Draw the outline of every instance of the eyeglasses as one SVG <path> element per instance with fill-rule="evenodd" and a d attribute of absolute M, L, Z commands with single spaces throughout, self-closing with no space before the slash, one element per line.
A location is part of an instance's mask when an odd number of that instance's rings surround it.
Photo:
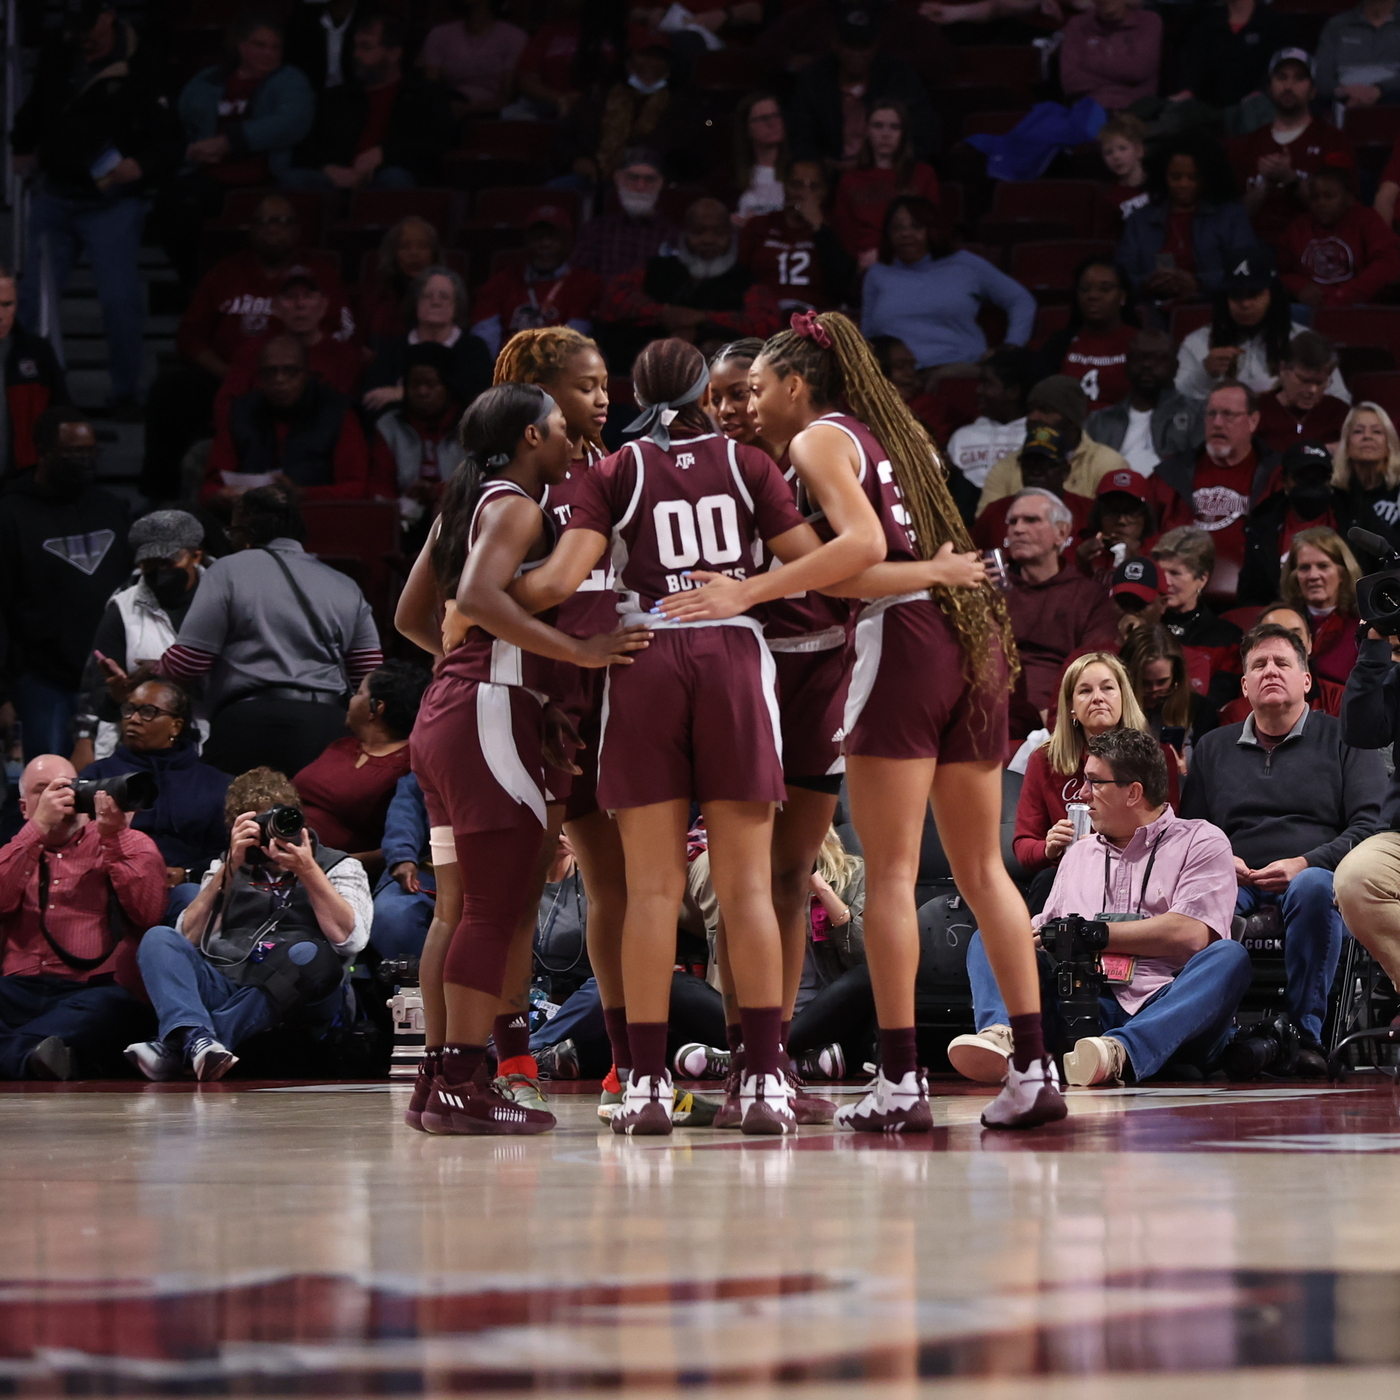
<path fill-rule="evenodd" d="M 119 712 L 122 719 L 138 718 L 143 722 L 151 722 L 161 715 L 175 717 L 174 712 L 149 704 L 136 706 L 128 702 L 120 706 Z"/>
<path fill-rule="evenodd" d="M 1120 780 L 1088 777 L 1087 775 L 1082 779 L 1080 791 L 1087 786 L 1091 792 L 1104 785 L 1123 786 L 1128 785 Z"/>

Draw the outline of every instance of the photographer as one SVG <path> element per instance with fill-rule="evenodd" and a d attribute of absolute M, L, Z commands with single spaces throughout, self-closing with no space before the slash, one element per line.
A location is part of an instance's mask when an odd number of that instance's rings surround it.
<path fill-rule="evenodd" d="M 1309 710 L 1306 698 L 1310 678 L 1306 648 L 1296 634 L 1274 623 L 1256 626 L 1240 644 L 1244 670 L 1241 687 L 1252 711 L 1244 723 L 1224 726 L 1204 736 L 1196 746 L 1182 804 L 1183 814 L 1213 822 L 1225 832 L 1233 849 L 1238 913 L 1246 916 L 1265 904 L 1277 905 L 1283 926 L 1288 1007 L 1301 1033 L 1302 1048 L 1296 1067 L 1302 1077 L 1322 1077 L 1327 1070 L 1319 1039 L 1346 929 L 1335 905 L 1333 872 L 1344 856 L 1377 831 L 1385 780 L 1380 755 L 1347 745 L 1339 722 L 1323 712 Z"/>
<path fill-rule="evenodd" d="M 1167 803 L 1167 768 L 1161 745 L 1149 734 L 1124 727 L 1089 738 L 1081 800 L 1089 803 L 1094 833 L 1072 844 L 1062 858 L 1045 908 L 1033 921 L 1037 930 L 1069 914 L 1110 920 L 1098 1005 L 1104 1035 L 1078 1039 L 1064 1059 L 1066 1082 L 1079 1086 L 1148 1079 L 1174 1059 L 1207 1071 L 1225 1047 L 1236 1007 L 1250 980 L 1250 956 L 1230 939 L 1234 908 L 1233 859 L 1226 836 L 1207 822 L 1179 818 Z M 1003 1079 L 1013 1046 L 1009 1020 L 979 934 L 972 939 L 967 957 L 978 1033 L 956 1037 L 949 1045 L 949 1062 L 966 1077 L 993 1084 Z M 1063 1019 L 1050 957 L 1043 949 L 1039 955 L 1047 1029 L 1063 1041 Z"/>
<path fill-rule="evenodd" d="M 231 828 L 227 858 L 212 865 L 200 892 L 173 927 L 152 928 L 140 951 L 139 966 L 159 1021 L 158 1039 L 129 1045 L 126 1056 L 149 1080 L 170 1080 L 188 1070 L 201 1082 L 219 1079 L 238 1062 L 233 1050 L 244 1040 L 294 1019 L 314 1030 L 329 1027 L 343 1003 L 343 968 L 367 942 L 373 909 L 367 878 L 359 861 L 324 846 L 303 824 L 296 791 L 284 776 L 263 767 L 241 775 L 230 786 L 224 811 Z"/>
<path fill-rule="evenodd" d="M 118 980 L 135 984 L 132 941 L 163 915 L 166 900 L 165 861 L 152 839 L 131 829 L 131 819 L 106 792 L 91 793 L 91 806 L 74 791 L 75 770 L 65 758 L 45 754 L 30 762 L 21 776 L 20 807 L 27 822 L 0 852 L 0 1079 L 68 1079 L 110 1050 L 114 1059 L 121 1045 L 149 1021 L 149 1012 Z"/>

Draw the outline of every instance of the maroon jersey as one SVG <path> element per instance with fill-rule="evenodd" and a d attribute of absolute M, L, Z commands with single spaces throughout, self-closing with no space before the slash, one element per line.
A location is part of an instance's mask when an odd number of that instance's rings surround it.
<path fill-rule="evenodd" d="M 568 635 L 583 638 L 614 630 L 618 625 L 618 599 L 611 560 L 604 558 L 572 596 L 559 606 L 556 626 Z M 603 460 L 604 453 L 590 446 L 586 448 L 584 460 L 571 463 L 569 474 L 564 481 L 548 488 L 541 506 L 551 518 L 557 533 L 562 533 L 568 525 L 580 486 L 585 476 Z"/>
<path fill-rule="evenodd" d="M 448 654 L 439 667 L 439 674 L 470 680 L 521 687 L 546 695 L 554 695 L 560 687 L 560 663 L 526 651 L 494 636 L 478 625 L 472 625 L 461 644 Z M 537 504 L 523 488 L 510 480 L 490 480 L 482 488 L 468 531 L 468 554 L 478 538 L 483 512 L 493 502 L 507 495 L 517 495 Z M 552 540 L 557 537 L 550 515 L 541 510 Z M 522 564 L 517 576 L 543 563 L 543 559 Z M 553 625 L 556 614 L 551 610 L 540 615 L 540 620 Z"/>
<path fill-rule="evenodd" d="M 568 529 L 589 529 L 609 537 L 626 612 L 645 613 L 662 597 L 697 586 L 685 574 L 698 568 L 740 579 L 748 577 L 761 557 L 760 543 L 802 524 L 790 490 L 772 460 L 758 449 L 737 444 L 714 433 L 672 442 L 669 452 L 646 440 L 627 445 L 584 476 L 574 501 Z"/>
<path fill-rule="evenodd" d="M 865 424 L 847 414 L 831 413 L 816 421 L 838 427 L 849 436 L 857 448 L 861 461 L 859 480 L 881 521 L 887 546 L 886 562 L 908 562 L 920 559 L 910 519 L 892 465 L 879 441 Z"/>
<path fill-rule="evenodd" d="M 1078 379 L 1089 402 L 1088 409 L 1092 412 L 1126 398 L 1130 391 L 1125 369 L 1127 351 L 1133 339 L 1139 332 L 1137 327 L 1123 325 L 1104 335 L 1094 335 L 1083 329 L 1071 340 L 1059 370 L 1060 374 Z"/>
<path fill-rule="evenodd" d="M 751 219 L 745 225 L 740 236 L 739 261 L 748 268 L 755 282 L 769 286 L 778 298 L 782 312 L 828 307 L 832 305 L 817 248 L 815 232 L 805 222 L 796 230 L 789 225 L 785 211 L 780 211 Z"/>

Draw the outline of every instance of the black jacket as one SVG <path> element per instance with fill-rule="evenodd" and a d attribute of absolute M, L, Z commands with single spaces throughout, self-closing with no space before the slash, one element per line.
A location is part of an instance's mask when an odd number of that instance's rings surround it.
<path fill-rule="evenodd" d="M 116 46 L 96 67 L 88 68 L 70 45 L 55 46 L 43 53 L 30 95 L 16 115 L 10 140 L 16 155 L 36 154 L 47 188 L 61 197 L 94 199 L 102 196 L 89 171 L 94 162 L 112 147 L 138 162 L 143 172 L 143 180 L 117 188 L 128 195 L 162 183 L 175 173 L 184 156 L 184 137 L 167 88 L 167 65 L 140 40 L 129 24 L 119 23 Z"/>
<path fill-rule="evenodd" d="M 459 392 L 464 396 L 462 402 L 467 405 L 492 384 L 494 362 L 488 347 L 481 338 L 464 330 L 450 350 L 456 360 L 454 392 Z M 373 346 L 375 356 L 365 373 L 363 390 L 397 384 L 403 379 L 407 351 L 409 347 L 407 335 L 377 338 Z"/>
<path fill-rule="evenodd" d="M 384 165 L 407 169 L 421 187 L 435 185 L 441 182 L 444 152 L 449 148 L 453 123 L 446 90 L 422 77 L 416 70 L 404 71 L 382 143 Z M 319 94 L 316 122 L 308 138 L 296 149 L 295 166 L 318 169 L 328 165 L 352 166 L 370 111 L 368 95 L 357 83 L 349 82 Z"/>
<path fill-rule="evenodd" d="M 1268 61 L 1275 52 L 1296 42 L 1288 15 L 1279 14 L 1272 5 L 1257 4 L 1247 25 L 1237 33 L 1232 30 L 1225 3 L 1211 4 L 1194 26 L 1182 52 L 1179 88 L 1190 90 L 1199 101 L 1219 109 L 1236 105 L 1252 92 L 1264 90 L 1268 81 Z"/>
<path fill-rule="evenodd" d="M 277 417 L 265 396 L 257 389 L 233 401 L 229 414 L 229 429 L 241 473 L 282 472 L 299 487 L 330 486 L 335 482 L 335 450 L 345 425 L 346 416 L 354 411 L 349 398 L 314 378 L 302 397 L 290 412 L 290 428 L 285 438 L 278 442 Z"/>
<path fill-rule="evenodd" d="M 47 406 L 70 404 L 65 373 L 48 341 L 28 331 L 16 321 L 12 326 L 3 371 L 7 431 L 0 443 L 0 477 L 34 465 L 36 457 L 33 441 L 34 422 Z"/>
<path fill-rule="evenodd" d="M 1266 605 L 1278 599 L 1281 579 L 1281 554 L 1279 546 L 1289 507 L 1286 493 L 1276 490 L 1252 507 L 1245 526 L 1246 548 L 1237 591 L 1238 605 Z M 1340 530 L 1344 532 L 1348 524 L 1348 501 L 1344 492 L 1333 489 L 1331 509 Z"/>
<path fill-rule="evenodd" d="M 843 158 L 844 123 L 837 57 L 829 53 L 804 67 L 794 87 L 790 119 L 790 136 L 794 158 L 834 160 Z M 877 50 L 870 71 L 865 98 L 866 110 L 872 110 L 881 100 L 896 99 L 903 103 L 910 115 L 915 155 L 926 161 L 937 144 L 938 122 L 915 68 L 888 54 Z"/>
<path fill-rule="evenodd" d="M 1340 716 L 1343 741 L 1354 748 L 1381 749 L 1391 747 L 1400 733 L 1400 669 L 1392 660 L 1389 640 L 1365 638 L 1359 642 L 1358 659 L 1346 683 Z M 1381 810 L 1382 826 L 1400 830 L 1400 770 L 1391 779 Z"/>
<path fill-rule="evenodd" d="M 12 480 L 0 499 L 0 609 L 10 636 L 5 669 L 10 677 L 26 674 L 67 691 L 79 691 L 84 664 L 109 597 L 127 580 L 133 562 L 127 538 L 130 520 L 126 504 L 104 489 L 91 485 L 72 501 L 62 501 L 36 484 L 32 468 Z"/>
<path fill-rule="evenodd" d="M 1352 526 L 1359 527 L 1388 541 L 1395 548 L 1400 548 L 1400 491 L 1384 485 L 1371 490 L 1364 489 L 1354 481 L 1343 493 L 1344 500 L 1343 513 L 1338 515 L 1338 531 L 1345 536 Z M 1380 564 L 1380 559 L 1352 542 L 1351 546 L 1364 572 L 1374 571 Z"/>
<path fill-rule="evenodd" d="M 1191 449 L 1174 455 L 1161 461 L 1155 470 L 1155 476 L 1172 489 L 1194 515 L 1193 485 L 1200 449 Z M 1278 465 L 1279 456 L 1256 436 L 1252 441 L 1257 464 L 1250 492 L 1251 510 L 1261 500 Z"/>

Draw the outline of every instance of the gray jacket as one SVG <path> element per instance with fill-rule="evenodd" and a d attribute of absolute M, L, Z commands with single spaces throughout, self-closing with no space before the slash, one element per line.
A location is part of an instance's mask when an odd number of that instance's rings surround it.
<path fill-rule="evenodd" d="M 1187 398 L 1174 389 L 1168 389 L 1162 395 L 1151 416 L 1150 429 L 1154 449 L 1162 460 L 1185 451 L 1194 451 L 1204 443 L 1204 403 Z M 1117 451 L 1121 450 L 1129 425 L 1129 400 L 1125 399 L 1092 413 L 1085 424 L 1085 431 L 1096 441 Z"/>
<path fill-rule="evenodd" d="M 1377 28 L 1365 17 L 1363 5 L 1334 16 L 1322 28 L 1317 47 L 1315 75 L 1319 97 L 1330 101 L 1338 86 L 1353 83 L 1373 84 L 1381 89 L 1381 104 L 1392 104 L 1400 100 L 1400 15 L 1393 14 Z"/>

